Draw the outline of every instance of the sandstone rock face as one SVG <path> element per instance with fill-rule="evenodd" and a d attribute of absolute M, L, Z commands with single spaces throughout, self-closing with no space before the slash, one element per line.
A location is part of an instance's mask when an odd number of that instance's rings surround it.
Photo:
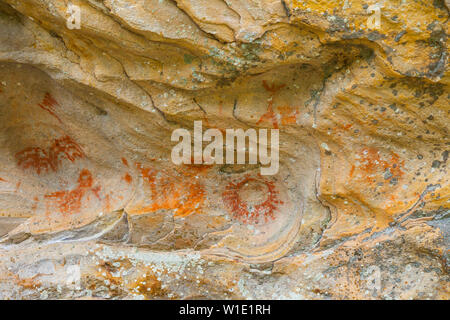
<path fill-rule="evenodd" d="M 0 0 L 0 299 L 144 298 L 149 299 L 449 299 L 450 188 L 448 171 L 450 144 L 450 75 L 448 65 L 449 1 L 257 0 Z M 177 127 L 192 130 L 194 121 L 202 121 L 205 128 L 279 129 L 280 166 L 277 175 L 260 175 L 260 165 L 175 165 L 171 160 L 171 134 Z M 79 28 L 71 24 L 79 8 Z"/>

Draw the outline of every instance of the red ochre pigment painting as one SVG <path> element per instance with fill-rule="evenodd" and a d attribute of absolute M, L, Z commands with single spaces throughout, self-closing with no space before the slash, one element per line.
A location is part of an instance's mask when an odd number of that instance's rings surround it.
<path fill-rule="evenodd" d="M 100 201 L 100 197 L 99 193 L 101 188 L 98 186 L 93 187 L 94 183 L 93 177 L 91 173 L 88 169 L 83 169 L 80 173 L 78 179 L 78 184 L 76 188 L 72 190 L 59 191 L 45 195 L 45 199 L 49 200 L 50 207 L 56 207 L 60 213 L 69 214 L 78 213 L 81 211 L 82 203 L 83 199 L 90 200 L 91 195 L 94 195 Z"/>
<path fill-rule="evenodd" d="M 382 156 L 377 148 L 367 147 L 361 150 L 358 154 L 358 159 L 359 165 L 352 165 L 349 175 L 350 178 L 353 178 L 357 169 L 364 178 L 365 182 L 371 184 L 377 181 L 375 174 L 379 174 L 385 180 L 391 182 L 391 184 L 395 184 L 398 179 L 403 176 L 404 172 L 402 170 L 404 163 L 396 153 L 391 152 L 387 155 L 383 157 Z"/>
<path fill-rule="evenodd" d="M 256 224 L 263 221 L 267 223 L 268 222 L 275 219 L 275 214 L 279 206 L 284 203 L 278 199 L 279 194 L 273 182 L 266 180 L 260 176 L 256 178 L 248 176 L 239 181 L 229 183 L 226 187 L 222 195 L 225 205 L 230 211 L 234 218 L 242 222 L 243 223 Z M 251 204 L 242 197 L 243 189 L 252 183 L 263 190 L 261 190 L 265 200 Z"/>
<path fill-rule="evenodd" d="M 122 178 L 123 180 L 129 184 L 131 184 L 133 180 L 132 176 L 128 173 L 125 173 Z M 129 167 L 128 160 L 126 158 L 122 157 L 121 160 L 123 164 L 127 167 Z"/>
<path fill-rule="evenodd" d="M 133 183 L 132 182 L 132 178 L 130 174 L 128 173 L 127 173 L 123 176 L 123 180 L 124 180 L 129 184 Z"/>
<path fill-rule="evenodd" d="M 15 157 L 17 161 L 17 165 L 23 169 L 32 168 L 38 174 L 45 172 L 52 171 L 56 172 L 61 163 L 61 159 L 65 158 L 72 162 L 76 160 L 84 157 L 84 153 L 80 146 L 71 138 L 69 136 L 65 136 L 59 139 L 55 139 L 53 143 L 47 151 L 39 147 L 33 147 L 27 148 L 15 154 Z"/>
<path fill-rule="evenodd" d="M 272 123 L 273 128 L 278 129 L 280 125 L 295 124 L 297 120 L 298 110 L 289 106 L 280 106 L 276 107 L 276 111 L 273 105 L 275 96 L 279 91 L 285 87 L 284 84 L 277 86 L 275 84 L 269 85 L 264 79 L 262 83 L 265 90 L 269 92 L 270 94 L 267 110 L 267 112 L 262 115 L 256 124 L 268 123 Z"/>
<path fill-rule="evenodd" d="M 57 116 L 55 109 L 55 108 L 59 106 L 58 102 L 53 98 L 51 94 L 47 92 L 45 95 L 43 100 L 38 106 L 49 113 L 54 117 L 61 123 L 62 123 L 61 119 Z"/>
<path fill-rule="evenodd" d="M 159 171 L 151 167 L 145 167 L 136 162 L 136 166 L 144 182 L 150 187 L 152 204 L 138 210 L 142 212 L 155 212 L 162 209 L 170 210 L 174 210 L 174 217 L 185 217 L 200 210 L 205 202 L 206 194 L 203 184 L 194 177 L 203 174 L 209 169 L 209 166 L 183 166 L 187 167 L 176 171 L 179 175 L 169 173 L 165 170 Z"/>

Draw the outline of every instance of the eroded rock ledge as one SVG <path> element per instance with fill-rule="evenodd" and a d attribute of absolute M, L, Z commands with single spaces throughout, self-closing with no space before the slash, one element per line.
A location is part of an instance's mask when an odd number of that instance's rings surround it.
<path fill-rule="evenodd" d="M 161 298 L 344 299 L 449 299 L 449 134 L 448 1 L 395 0 L 380 2 L 380 27 L 371 29 L 368 10 L 376 1 L 224 0 L 0 0 L 0 299 L 92 298 Z M 172 130 L 193 127 L 194 120 L 201 120 L 206 128 L 276 128 L 280 130 L 280 170 L 276 176 L 260 176 L 258 165 L 174 165 L 170 159 Z M 67 28 L 69 4 L 81 8 L 80 30 Z"/>

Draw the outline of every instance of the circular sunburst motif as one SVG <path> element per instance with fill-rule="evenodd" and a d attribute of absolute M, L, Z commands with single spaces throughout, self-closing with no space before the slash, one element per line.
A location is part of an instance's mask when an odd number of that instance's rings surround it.
<path fill-rule="evenodd" d="M 222 195 L 223 200 L 227 208 L 232 214 L 234 218 L 244 223 L 249 223 L 256 224 L 262 222 L 267 222 L 275 218 L 275 213 L 280 205 L 284 203 L 279 198 L 279 194 L 273 182 L 265 179 L 260 176 L 256 177 L 246 176 L 245 178 L 239 181 L 230 182 L 226 187 Z"/>

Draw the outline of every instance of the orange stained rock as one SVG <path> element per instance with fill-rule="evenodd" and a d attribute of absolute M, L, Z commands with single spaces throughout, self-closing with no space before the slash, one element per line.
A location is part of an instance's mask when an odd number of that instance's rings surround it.
<path fill-rule="evenodd" d="M 272 110 L 272 106 L 273 102 L 271 101 L 269 102 L 268 111 L 261 116 L 257 123 L 258 124 L 260 124 L 266 122 L 272 122 L 273 128 L 278 129 L 278 121 L 277 114 Z"/>
<path fill-rule="evenodd" d="M 104 209 L 108 212 L 110 212 L 112 210 L 111 201 L 111 192 L 105 195 L 105 204 Z M 94 190 L 93 191 L 98 199 L 100 198 L 99 195 L 99 188 L 97 188 Z M 122 199 L 124 198 L 120 196 L 117 198 L 122 198 Z"/>
<path fill-rule="evenodd" d="M 196 212 L 203 206 L 206 197 L 206 193 L 202 183 L 192 178 L 197 174 L 202 174 L 207 168 L 188 167 L 178 170 L 178 175 L 169 174 L 164 170 L 157 171 L 156 169 L 144 167 L 138 162 L 136 165 L 145 183 L 149 186 L 151 193 L 151 198 L 152 204 L 140 209 L 141 212 L 154 212 L 162 209 L 173 210 L 175 217 L 184 217 Z"/>
<path fill-rule="evenodd" d="M 87 169 L 83 169 L 80 174 L 78 180 L 78 185 L 75 189 L 71 190 L 61 191 L 56 192 L 45 195 L 45 198 L 52 202 L 58 209 L 60 213 L 66 213 L 68 214 L 77 213 L 81 211 L 83 197 L 84 199 L 85 195 L 88 201 L 90 198 L 89 193 L 93 193 L 100 201 L 99 190 L 100 192 L 100 186 L 92 187 L 94 182 L 91 172 Z"/>
<path fill-rule="evenodd" d="M 336 132 L 341 130 L 344 131 L 348 132 L 353 126 L 353 124 L 340 124 L 342 125 L 338 125 L 338 126 L 333 128 L 333 131 Z"/>
<path fill-rule="evenodd" d="M 281 125 L 285 125 L 294 124 L 296 123 L 298 114 L 299 114 L 298 110 L 295 109 L 289 106 L 281 106 L 277 107 L 277 111 L 278 110 L 280 115 Z"/>
<path fill-rule="evenodd" d="M 399 156 L 396 153 L 390 152 L 386 158 L 382 158 L 378 149 L 373 147 L 366 147 L 361 150 L 358 154 L 359 158 L 358 160 L 360 164 L 358 165 L 353 164 L 349 174 L 351 179 L 354 175 L 356 168 L 365 175 L 365 179 L 367 183 L 372 183 L 376 181 L 371 175 L 373 175 L 377 173 L 381 174 L 388 169 L 391 174 L 391 178 L 388 179 L 397 178 L 403 176 L 404 172 L 401 170 L 404 166 L 404 160 L 401 161 Z"/>
<path fill-rule="evenodd" d="M 353 125 L 354 124 L 345 124 L 347 125 L 343 125 L 341 126 L 344 131 L 348 131 Z"/>
<path fill-rule="evenodd" d="M 41 274 L 37 274 L 32 277 L 28 278 L 20 278 L 19 276 L 15 275 L 14 274 L 15 281 L 17 284 L 25 289 L 36 289 L 36 288 L 41 286 L 41 282 L 37 281 L 36 280 L 37 277 L 41 276 Z"/>
<path fill-rule="evenodd" d="M 206 174 L 209 169 L 212 168 L 212 165 L 198 164 L 184 164 L 179 167 L 177 167 L 177 172 L 187 177 L 193 177 L 198 175 L 202 175 Z M 191 158 L 191 163 L 195 162 L 193 157 L 191 157 Z"/>
<path fill-rule="evenodd" d="M 352 165 L 350 170 L 349 177 L 352 178 L 354 174 L 356 168 L 355 165 Z"/>
<path fill-rule="evenodd" d="M 123 178 L 128 184 L 131 184 L 132 180 L 132 178 L 130 174 L 128 173 L 126 173 Z"/>
<path fill-rule="evenodd" d="M 155 296 L 166 296 L 168 292 L 164 288 L 163 283 L 151 270 L 147 270 L 145 274 L 137 279 L 132 283 L 130 285 L 134 290 L 138 292 L 146 298 L 144 299 L 154 299 Z"/>

